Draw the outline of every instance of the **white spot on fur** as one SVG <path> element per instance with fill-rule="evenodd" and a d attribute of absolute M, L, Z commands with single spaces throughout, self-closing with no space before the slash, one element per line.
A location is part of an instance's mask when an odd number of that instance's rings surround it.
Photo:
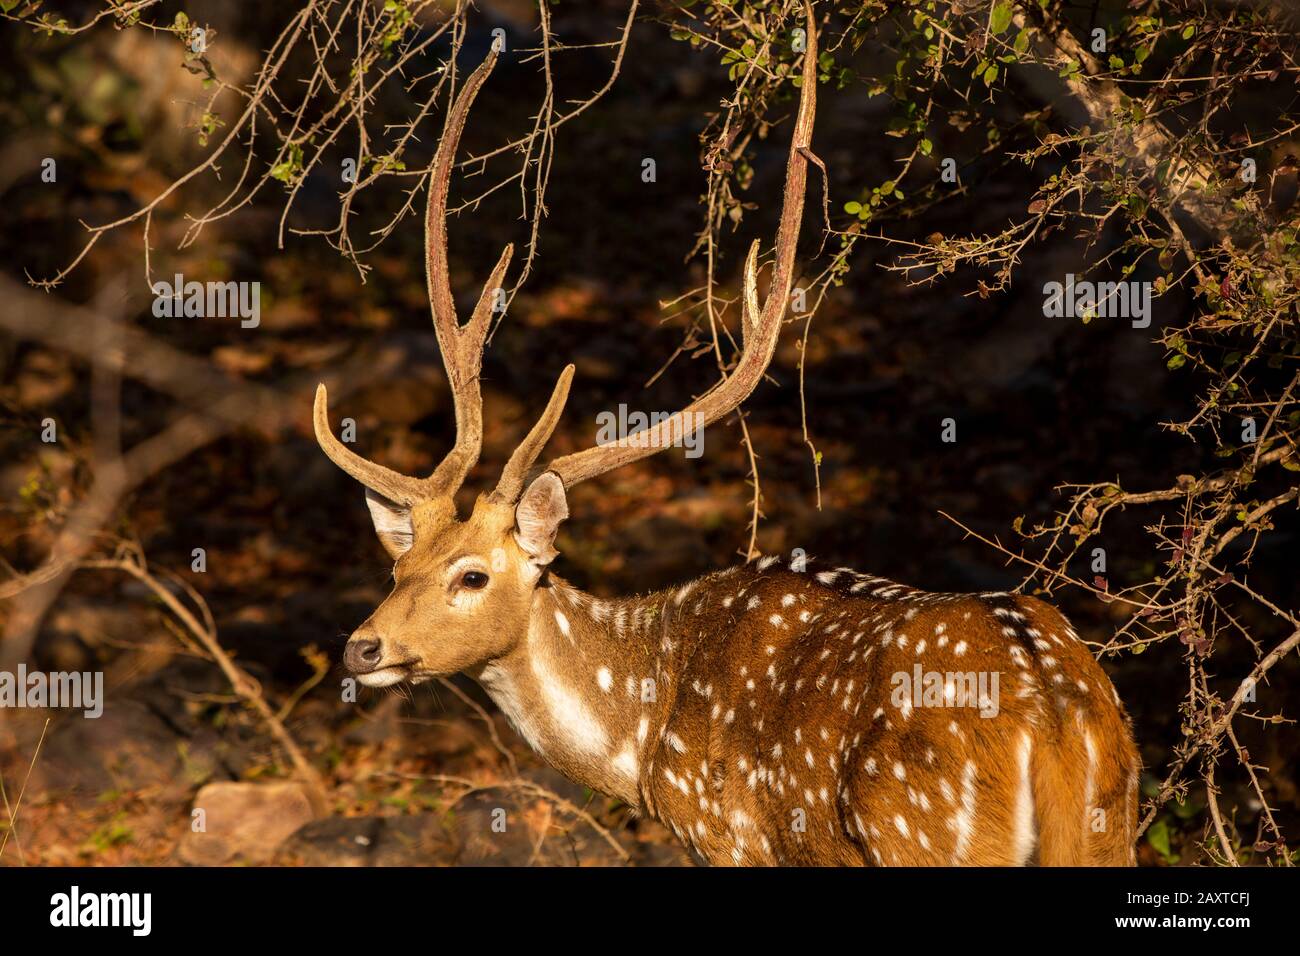
<path fill-rule="evenodd" d="M 976 766 L 972 760 L 967 760 L 964 766 L 961 788 L 961 804 L 950 820 L 950 826 L 956 834 L 956 842 L 951 862 L 956 866 L 961 863 L 974 831 L 975 811 L 975 788 Z"/>
<path fill-rule="evenodd" d="M 639 769 L 635 750 L 630 746 L 626 746 L 614 759 L 612 765 L 614 770 L 631 781 L 635 781 L 638 776 Z"/>

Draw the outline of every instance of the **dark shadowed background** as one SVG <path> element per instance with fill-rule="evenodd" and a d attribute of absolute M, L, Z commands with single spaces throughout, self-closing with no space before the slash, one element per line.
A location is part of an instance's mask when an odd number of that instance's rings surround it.
<path fill-rule="evenodd" d="M 359 451 L 402 471 L 427 471 L 451 443 L 454 424 L 425 294 L 419 215 L 407 215 L 357 269 L 319 237 L 293 234 L 338 220 L 340 151 L 306 177 L 277 243 L 286 191 L 280 182 L 179 249 L 187 219 L 220 199 L 240 174 L 237 151 L 152 216 L 149 257 L 156 275 L 261 282 L 261 326 L 243 330 L 236 319 L 157 318 L 149 313 L 140 222 L 107 234 L 50 294 L 26 285 L 62 270 L 86 241 L 83 228 L 131 213 L 207 154 L 195 131 L 205 93 L 174 36 L 107 27 L 64 38 L 6 23 L 0 77 L 1 311 L 40 319 L 27 333 L 0 336 L 0 548 L 9 578 L 39 566 L 67 515 L 94 485 L 91 363 L 47 332 L 104 313 L 205 364 L 211 381 L 176 369 L 170 389 L 129 373 L 121 386 L 121 443 L 127 448 L 239 386 L 265 386 L 271 425 L 235 428 L 148 475 L 112 509 L 94 553 L 111 557 L 119 539 L 138 543 L 152 568 L 174 573 L 203 596 L 222 644 L 248 673 L 328 785 L 329 810 L 288 836 L 275 823 L 307 812 L 275 788 L 293 769 L 254 711 L 240 704 L 224 674 L 143 583 L 113 570 L 79 570 L 45 612 L 32 655 L 46 669 L 106 671 L 106 715 L 92 722 L 64 712 L 0 714 L 0 770 L 10 803 L 33 766 L 14 838 L 1 863 L 348 862 L 470 863 L 687 862 L 667 831 L 565 781 L 534 758 L 472 681 L 339 700 L 341 644 L 386 593 L 390 564 L 372 533 L 360 488 L 324 458 L 310 432 L 310 393 L 323 370 L 346 368 L 350 389 L 332 397 L 332 415 L 356 418 Z M 862 239 L 844 285 L 831 289 L 805 333 L 802 318 L 787 326 L 767 380 L 744 406 L 762 487 L 758 551 L 806 554 L 932 590 L 1014 589 L 1028 572 L 960 526 L 1018 548 L 1012 522 L 1050 519 L 1063 482 L 1114 480 L 1136 491 L 1212 466 L 1214 450 L 1160 427 L 1191 414 L 1195 399 L 1154 339 L 1191 306 L 1178 291 L 1155 300 L 1153 325 L 1044 318 L 1042 283 L 1080 269 L 1087 243 L 1065 229 L 1028 246 L 1009 290 L 981 297 L 973 270 L 910 286 L 891 265 L 898 247 Z M 578 366 L 571 399 L 550 451 L 559 455 L 593 443 L 600 411 L 679 409 L 718 378 L 705 333 L 661 306 L 705 281 L 700 257 L 686 261 L 702 223 L 700 131 L 732 86 L 716 56 L 679 41 L 647 14 L 636 23 L 618 82 L 583 115 L 559 129 L 534 270 L 493 336 L 484 361 L 485 443 L 464 503 L 491 484 L 568 361 Z M 754 489 L 735 417 L 707 430 L 700 459 L 669 451 L 574 489 L 559 543 L 559 574 L 601 595 L 649 591 L 745 558 Z M 882 134 L 890 104 L 859 85 L 822 90 L 814 148 L 830 170 L 831 210 L 894 170 L 900 142 Z M 1144 762 L 1159 780 L 1180 737 L 1185 645 L 1172 641 L 1102 661 L 1131 713 Z M 895 240 L 1000 230 L 1032 200 L 1037 178 L 973 160 L 962 171 L 979 189 L 882 227 Z M 464 316 L 504 242 L 528 240 L 516 183 L 450 220 L 451 269 Z M 461 149 L 474 156 L 529 132 L 541 89 L 537 63 L 506 55 L 477 100 Z M 294 5 L 189 2 L 188 17 L 217 29 L 210 56 L 231 82 L 246 83 Z M 721 291 L 733 297 L 748 242 L 773 233 L 789 124 L 779 123 L 755 149 L 744 222 L 722 230 Z M 1293 724 L 1241 721 L 1240 742 L 1269 773 L 1267 788 L 1280 823 L 1297 822 Z M 1162 843 L 1139 847 L 1142 864 L 1201 863 L 1207 804 L 1196 788 L 1161 810 Z M 1250 557 L 1250 585 L 1281 600 L 1296 597 L 1297 518 L 1291 507 Z M 225 782 L 267 783 L 266 792 L 208 791 L 252 820 L 237 846 L 193 840 L 190 811 L 201 788 Z M 536 8 L 514 1 L 480 3 L 460 66 L 476 65 L 497 26 L 520 48 L 535 36 Z M 1102 536 L 1113 580 L 1148 576 L 1155 561 L 1137 511 L 1111 516 Z M 627 7 L 605 2 L 557 5 L 550 28 L 573 47 L 616 38 Z M 555 85 L 558 102 L 589 96 L 609 75 L 610 48 L 566 51 Z M 1100 647 L 1125 611 L 1075 588 L 1051 594 L 1086 640 Z M 420 179 L 384 181 L 357 200 L 353 236 L 384 226 Z M 1235 766 L 1221 773 L 1222 803 L 1249 842 L 1261 808 Z M 821 177 L 812 176 L 801 254 L 806 273 L 819 269 Z M 483 840 L 483 814 L 516 805 L 528 824 L 518 837 Z M 1050 101 L 1051 88 L 1027 82 L 986 110 L 1035 110 Z M 1298 679 L 1294 653 L 1259 691 L 1276 713 Z M 1245 640 L 1215 659 L 1229 690 L 1256 658 Z M 441 106 L 404 158 L 410 170 L 426 165 L 441 124 Z M 518 160 L 507 154 L 485 174 L 453 182 L 453 206 Z M 1287 629 L 1250 608 L 1244 626 L 1268 644 Z M 371 109 L 405 118 L 412 108 L 389 90 Z M 41 442 L 43 419 L 57 422 L 58 443 Z M 43 158 L 57 160 L 56 182 L 41 181 Z M 645 157 L 657 161 L 657 181 L 641 180 Z M 803 422 L 820 460 L 820 496 Z M 193 549 L 206 550 L 206 572 L 192 571 Z M 956 442 L 941 440 L 945 418 L 956 420 Z M 938 175 L 942 130 L 928 165 Z"/>

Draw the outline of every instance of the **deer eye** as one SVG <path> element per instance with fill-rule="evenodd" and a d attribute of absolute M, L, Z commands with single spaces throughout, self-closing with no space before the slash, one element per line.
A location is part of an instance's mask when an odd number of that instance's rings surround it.
<path fill-rule="evenodd" d="M 469 589 L 476 590 L 481 589 L 487 585 L 489 578 L 486 573 L 479 571 L 472 570 L 464 573 L 461 577 L 460 581 L 461 585 Z"/>

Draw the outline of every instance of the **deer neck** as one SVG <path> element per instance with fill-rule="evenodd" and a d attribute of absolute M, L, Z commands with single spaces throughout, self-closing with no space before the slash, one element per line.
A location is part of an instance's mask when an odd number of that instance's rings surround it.
<path fill-rule="evenodd" d="M 680 600 L 694 585 L 634 598 L 602 600 L 553 577 L 534 591 L 527 634 L 510 653 L 483 666 L 474 676 L 533 749 L 571 779 L 643 809 L 642 780 L 648 754 L 657 744 L 677 687 L 673 678 L 685 644 L 675 632 Z"/>

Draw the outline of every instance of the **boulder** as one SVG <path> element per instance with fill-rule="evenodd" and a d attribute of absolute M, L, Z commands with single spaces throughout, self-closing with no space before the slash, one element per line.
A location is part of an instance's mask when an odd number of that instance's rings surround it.
<path fill-rule="evenodd" d="M 202 817 L 191 815 L 192 826 L 179 846 L 179 858 L 186 864 L 213 866 L 234 862 L 259 863 L 271 860 L 279 846 L 297 830 L 314 819 L 310 799 L 302 784 L 290 780 L 264 783 L 220 782 L 204 786 L 196 796 L 193 810 L 202 812 Z M 194 831 L 194 820 L 202 819 L 202 830 Z"/>

